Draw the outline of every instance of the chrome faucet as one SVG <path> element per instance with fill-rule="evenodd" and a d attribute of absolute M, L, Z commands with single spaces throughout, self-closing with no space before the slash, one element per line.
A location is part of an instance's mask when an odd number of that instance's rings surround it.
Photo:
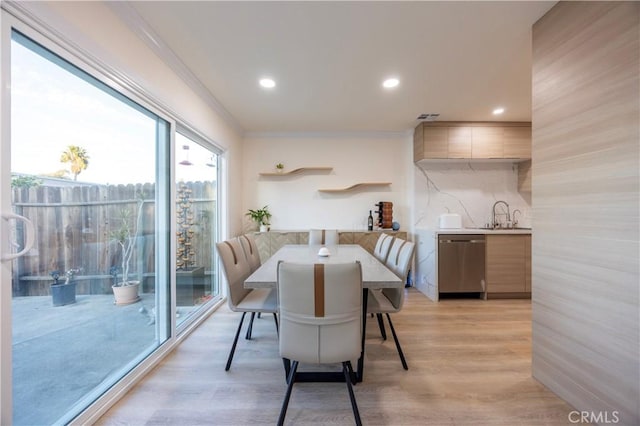
<path fill-rule="evenodd" d="M 499 200 L 494 203 L 492 210 L 492 227 L 495 228 L 499 227 L 500 223 L 496 221 L 496 206 L 501 203 L 505 205 L 507 210 L 506 213 L 507 222 L 511 221 L 509 210 L 509 206 L 505 201 Z"/>
<path fill-rule="evenodd" d="M 516 213 L 520 213 L 521 216 L 522 214 L 522 213 L 519 209 L 515 209 L 512 213 L 512 215 L 513 227 L 516 228 L 518 223 L 518 221 L 516 218 Z"/>

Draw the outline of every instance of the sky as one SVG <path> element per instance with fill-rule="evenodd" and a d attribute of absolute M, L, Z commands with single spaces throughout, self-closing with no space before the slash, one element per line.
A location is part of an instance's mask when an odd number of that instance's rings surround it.
<path fill-rule="evenodd" d="M 69 145 L 77 145 L 85 149 L 89 157 L 89 166 L 78 175 L 77 181 L 106 184 L 147 183 L 155 182 L 155 120 L 13 40 L 12 44 L 11 129 L 11 172 L 37 175 L 53 173 L 62 169 L 69 169 L 70 165 L 60 162 L 61 155 Z M 216 169 L 207 165 L 212 163 L 212 152 L 178 134 L 176 138 L 176 163 L 188 158 L 192 166 L 176 165 L 176 179 L 188 181 L 216 180 Z M 185 145 L 189 146 L 188 150 L 182 149 Z"/>

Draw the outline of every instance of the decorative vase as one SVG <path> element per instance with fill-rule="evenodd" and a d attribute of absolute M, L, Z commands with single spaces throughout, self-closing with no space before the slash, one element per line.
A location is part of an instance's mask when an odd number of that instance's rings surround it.
<path fill-rule="evenodd" d="M 112 286 L 113 291 L 116 305 L 126 305 L 134 303 L 140 300 L 138 293 L 140 281 L 131 281 L 126 285 Z"/>
<path fill-rule="evenodd" d="M 260 226 L 260 232 L 267 232 L 268 230 L 268 226 L 263 224 L 261 225 Z"/>
<path fill-rule="evenodd" d="M 76 303 L 76 282 L 69 282 L 71 283 L 55 284 L 50 285 L 53 304 L 54 307 L 67 305 Z"/>

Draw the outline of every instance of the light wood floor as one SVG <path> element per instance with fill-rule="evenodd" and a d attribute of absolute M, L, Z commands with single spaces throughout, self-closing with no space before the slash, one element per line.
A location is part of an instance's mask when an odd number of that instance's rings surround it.
<path fill-rule="evenodd" d="M 367 325 L 365 380 L 354 388 L 364 425 L 569 425 L 568 415 L 573 409 L 531 377 L 531 305 L 529 300 L 446 300 L 435 304 L 414 289 L 409 289 L 403 311 L 392 316 L 409 364 L 409 371 L 403 370 L 390 334 L 386 342 L 382 342 L 376 322 L 369 319 Z M 99 425 L 237 425 L 276 424 L 285 389 L 282 363 L 278 356 L 276 334 L 272 316 L 267 315 L 255 321 L 253 341 L 240 339 L 231 370 L 224 372 L 225 362 L 240 314 L 232 313 L 225 307 L 215 313 L 160 365 L 99 420 Z M 338 383 L 304 383 L 295 385 L 286 420 L 286 424 L 307 425 L 352 425 L 353 419 L 345 385 Z"/>

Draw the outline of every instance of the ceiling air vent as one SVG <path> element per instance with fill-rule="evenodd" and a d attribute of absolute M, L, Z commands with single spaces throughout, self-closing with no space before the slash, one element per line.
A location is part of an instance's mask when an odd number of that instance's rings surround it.
<path fill-rule="evenodd" d="M 417 119 L 421 121 L 435 121 L 439 116 L 439 114 L 437 113 L 426 113 L 418 116 Z"/>

